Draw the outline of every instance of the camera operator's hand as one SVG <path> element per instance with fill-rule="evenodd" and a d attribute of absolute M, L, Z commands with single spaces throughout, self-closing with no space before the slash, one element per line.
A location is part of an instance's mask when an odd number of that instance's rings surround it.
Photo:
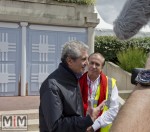
<path fill-rule="evenodd" d="M 87 115 L 88 113 L 93 121 L 94 123 L 95 119 L 99 116 L 98 115 L 103 108 L 105 104 L 106 100 L 105 100 L 95 108 L 93 108 L 90 101 L 88 101 Z"/>

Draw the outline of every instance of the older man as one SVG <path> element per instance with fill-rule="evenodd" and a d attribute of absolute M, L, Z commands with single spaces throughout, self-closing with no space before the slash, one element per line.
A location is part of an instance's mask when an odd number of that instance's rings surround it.
<path fill-rule="evenodd" d="M 72 42 L 67 42 L 64 46 L 62 51 L 61 60 L 62 61 L 57 69 L 47 77 L 47 79 L 43 82 L 41 87 L 40 90 L 40 101 L 39 114 L 40 128 L 40 132 L 85 132 L 88 127 L 93 124 L 93 122 L 98 114 L 102 106 L 103 105 L 100 105 L 96 108 L 94 109 L 90 107 L 88 108 L 89 112 L 89 114 L 85 117 L 83 117 L 83 106 L 82 101 L 77 75 L 81 74 L 84 71 L 87 64 L 88 52 L 87 54 L 88 48 L 88 46 L 81 42 L 77 41 L 70 41 Z"/>

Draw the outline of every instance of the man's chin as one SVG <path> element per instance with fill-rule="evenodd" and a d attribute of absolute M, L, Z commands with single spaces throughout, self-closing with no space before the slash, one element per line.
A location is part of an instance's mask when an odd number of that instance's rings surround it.
<path fill-rule="evenodd" d="M 85 73 L 87 70 L 87 68 L 85 67 L 83 68 L 82 69 L 82 73 Z"/>
<path fill-rule="evenodd" d="M 84 74 L 85 72 L 85 70 L 83 70 L 79 73 Z"/>

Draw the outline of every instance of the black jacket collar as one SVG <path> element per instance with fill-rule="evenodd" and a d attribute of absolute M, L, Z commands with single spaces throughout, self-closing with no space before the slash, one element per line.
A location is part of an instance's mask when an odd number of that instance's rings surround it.
<path fill-rule="evenodd" d="M 77 81 L 78 79 L 74 72 L 69 68 L 67 64 L 62 62 L 61 64 L 60 62 L 60 66 L 61 66 L 65 69 L 76 78 Z"/>

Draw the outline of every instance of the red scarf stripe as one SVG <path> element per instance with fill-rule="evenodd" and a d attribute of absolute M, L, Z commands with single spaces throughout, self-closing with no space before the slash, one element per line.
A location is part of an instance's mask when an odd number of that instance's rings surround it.
<path fill-rule="evenodd" d="M 86 113 L 88 105 L 88 90 L 87 77 L 87 73 L 88 72 L 84 73 L 82 77 L 81 77 L 79 81 L 81 90 L 82 97 L 83 101 L 84 111 L 84 115 L 86 115 Z M 106 99 L 106 94 L 107 84 L 107 80 L 106 75 L 104 75 L 101 71 L 100 76 L 100 97 L 98 101 L 98 105 L 104 100 Z M 99 115 L 99 117 L 102 113 L 102 110 Z"/>

